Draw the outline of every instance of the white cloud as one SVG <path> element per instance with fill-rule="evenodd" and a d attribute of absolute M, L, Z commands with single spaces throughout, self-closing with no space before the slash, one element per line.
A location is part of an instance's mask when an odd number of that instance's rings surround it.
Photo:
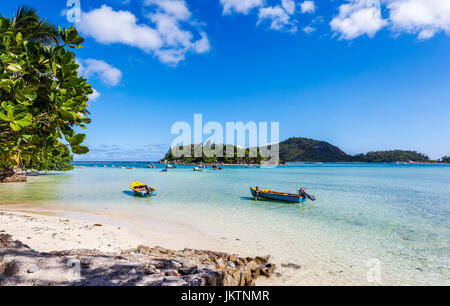
<path fill-rule="evenodd" d="M 339 13 L 330 23 L 333 30 L 340 38 L 350 40 L 363 35 L 374 36 L 379 30 L 388 25 L 392 31 L 399 33 L 403 32 L 417 34 L 419 39 L 429 39 L 439 32 L 444 32 L 450 35 L 450 0 L 348 0 L 346 4 L 339 6 Z M 386 10 L 389 16 L 385 20 L 381 15 L 381 3 Z"/>
<path fill-rule="evenodd" d="M 372 38 L 379 30 L 389 23 L 381 17 L 381 12 L 378 0 L 350 0 L 348 3 L 344 4 L 339 7 L 339 13 L 330 23 L 332 30 L 342 39 L 350 40 L 363 35 L 367 35 Z"/>
<path fill-rule="evenodd" d="M 89 59 L 83 60 L 78 58 L 77 63 L 80 66 L 78 70 L 80 74 L 87 78 L 93 77 L 101 79 L 104 84 L 111 86 L 115 86 L 119 84 L 122 77 L 122 72 L 118 69 L 101 60 Z"/>
<path fill-rule="evenodd" d="M 389 17 L 392 24 L 392 29 L 397 32 L 404 32 L 418 34 L 419 39 L 427 39 L 433 37 L 438 32 L 443 31 L 450 35 L 450 0 L 386 0 L 389 11 Z"/>
<path fill-rule="evenodd" d="M 287 13 L 291 15 L 294 14 L 295 10 L 296 4 L 294 0 L 282 0 L 282 6 Z"/>
<path fill-rule="evenodd" d="M 226 14 L 230 14 L 233 12 L 248 14 L 251 10 L 255 8 L 262 7 L 264 4 L 264 0 L 220 0 L 221 3 L 223 7 L 223 13 Z"/>
<path fill-rule="evenodd" d="M 303 31 L 308 34 L 310 34 L 316 30 L 315 28 L 310 26 L 307 26 L 303 28 Z"/>
<path fill-rule="evenodd" d="M 286 29 L 293 32 L 298 31 L 293 21 L 292 22 L 290 16 L 285 9 L 279 6 L 273 7 L 265 7 L 259 9 L 258 18 L 258 24 L 267 19 L 271 21 L 270 28 L 274 30 L 282 30 Z"/>
<path fill-rule="evenodd" d="M 257 25 L 259 25 L 266 21 L 270 22 L 270 29 L 280 31 L 296 32 L 297 28 L 296 24 L 297 22 L 294 18 L 296 8 L 296 4 L 295 0 L 277 0 L 274 6 L 267 5 L 268 1 L 264 0 L 220 0 L 223 7 L 223 13 L 224 15 L 235 13 L 248 14 L 252 10 L 258 8 L 258 18 Z"/>
<path fill-rule="evenodd" d="M 167 14 L 175 17 L 176 19 L 185 21 L 190 19 L 192 15 L 190 11 L 187 7 L 186 2 L 183 0 L 145 0 L 144 4 L 148 6 L 154 5 L 158 7 Z"/>
<path fill-rule="evenodd" d="M 316 8 L 315 5 L 314 1 L 304 1 L 304 2 L 300 4 L 302 14 L 303 13 L 314 13 Z"/>
<path fill-rule="evenodd" d="M 106 5 L 102 5 L 100 9 L 95 9 L 89 12 L 83 12 L 81 16 L 81 21 L 77 26 L 82 34 L 93 37 L 97 42 L 105 44 L 120 43 L 140 48 L 148 52 L 158 49 L 163 45 L 163 41 L 159 34 L 155 29 L 143 24 L 137 24 L 137 18 L 131 13 L 127 11 L 115 11 L 110 7 Z"/>
<path fill-rule="evenodd" d="M 210 51 L 210 46 L 208 38 L 205 32 L 201 31 L 194 36 L 193 30 L 199 30 L 198 24 L 192 20 L 192 15 L 186 4 L 185 0 L 145 0 L 144 4 L 150 8 L 151 12 L 147 16 L 153 27 L 144 23 L 139 23 L 135 15 L 127 11 L 114 11 L 111 7 L 104 5 L 99 8 L 82 14 L 81 23 L 78 25 L 79 31 L 85 35 L 93 37 L 97 42 L 105 44 L 118 43 L 124 44 L 142 49 L 145 52 L 155 54 L 161 62 L 171 65 L 176 65 L 185 58 L 186 53 L 190 52 L 195 53 L 204 53 Z"/>
<path fill-rule="evenodd" d="M 90 95 L 88 97 L 90 101 L 94 101 L 98 99 L 99 98 L 101 94 L 95 89 L 93 89 L 93 93 Z"/>

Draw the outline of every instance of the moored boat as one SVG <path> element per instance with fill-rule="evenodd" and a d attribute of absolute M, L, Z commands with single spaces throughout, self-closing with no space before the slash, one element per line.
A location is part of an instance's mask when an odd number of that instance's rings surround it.
<path fill-rule="evenodd" d="M 131 188 L 137 196 L 143 196 L 143 197 L 152 195 L 156 195 L 156 189 L 145 184 L 138 182 L 137 183 L 136 181 L 131 184 Z"/>
<path fill-rule="evenodd" d="M 198 167 L 194 167 L 193 171 L 198 172 L 203 172 L 207 171 L 206 168 Z"/>
<path fill-rule="evenodd" d="M 301 189 L 298 194 L 290 193 L 286 193 L 269 190 L 262 190 L 257 187 L 255 188 L 251 187 L 250 189 L 253 197 L 256 199 L 263 199 L 279 201 L 295 203 L 302 203 L 309 199 L 315 202 L 316 198 L 314 196 L 307 194 L 305 189 Z"/>
<path fill-rule="evenodd" d="M 249 164 L 244 167 L 246 168 L 259 168 L 262 166 L 258 165 Z"/>

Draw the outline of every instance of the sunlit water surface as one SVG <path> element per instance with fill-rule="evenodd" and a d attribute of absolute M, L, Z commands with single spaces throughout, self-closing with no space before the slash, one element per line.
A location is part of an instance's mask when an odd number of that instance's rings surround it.
<path fill-rule="evenodd" d="M 181 223 L 192 229 L 192 242 L 196 235 L 202 233 L 237 250 L 244 250 L 262 255 L 271 254 L 277 263 L 296 263 L 305 267 L 301 272 L 296 271 L 282 280 L 287 284 L 303 284 L 302 279 L 310 279 L 312 283 L 321 283 L 323 279 L 336 277 L 337 283 L 367 284 L 371 269 L 380 263 L 380 278 L 374 277 L 383 284 L 428 284 L 449 285 L 450 229 L 450 167 L 445 165 L 342 164 L 298 164 L 270 169 L 246 169 L 242 167 L 227 167 L 222 171 L 193 172 L 191 167 L 182 167 L 162 174 L 160 169 L 147 169 L 143 163 L 125 164 L 100 163 L 77 163 L 86 166 L 62 175 L 39 176 L 24 184 L 0 185 L 0 204 L 18 205 L 28 204 L 36 207 L 81 210 L 105 210 L 139 221 L 150 228 L 155 224 L 145 221 L 157 218 L 174 224 Z M 250 196 L 249 185 L 293 193 L 302 185 L 318 198 L 317 202 L 296 205 L 252 200 Z M 128 188 L 134 179 L 158 188 L 158 195 L 150 198 L 135 198 Z M 123 169 L 119 166 L 135 166 L 134 170 Z M 190 247 L 189 238 L 186 238 L 186 247 Z"/>

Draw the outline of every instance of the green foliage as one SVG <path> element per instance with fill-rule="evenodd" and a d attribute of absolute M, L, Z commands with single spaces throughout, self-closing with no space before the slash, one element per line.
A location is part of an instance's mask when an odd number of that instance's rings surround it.
<path fill-rule="evenodd" d="M 49 155 L 42 158 L 38 161 L 29 161 L 29 163 L 25 165 L 25 168 L 30 169 L 41 171 L 68 171 L 73 169 L 73 165 L 70 163 L 73 161 L 73 157 L 71 154 L 69 149 L 65 146 L 61 145 L 60 147 L 56 148 L 51 152 L 49 152 Z"/>
<path fill-rule="evenodd" d="M 11 21 L 0 16 L 0 168 L 6 168 L 47 162 L 54 149 L 61 147 L 61 140 L 65 140 L 74 153 L 83 154 L 89 151 L 87 147 L 81 145 L 85 138 L 85 134 L 75 134 L 75 128 L 80 127 L 85 130 L 87 124 L 91 121 L 88 117 L 88 96 L 94 92 L 84 78 L 78 76 L 77 70 L 79 66 L 75 63 L 75 55 L 66 48 L 79 48 L 83 40 L 78 34 L 75 28 L 59 29 L 56 40 L 49 37 L 43 38 L 44 32 L 32 34 L 28 31 L 37 30 L 36 19 L 41 25 L 46 23 L 39 19 L 34 11 L 26 10 L 18 12 L 17 16 Z M 63 44 L 49 45 L 50 41 L 54 43 L 61 40 Z"/>
<path fill-rule="evenodd" d="M 323 141 L 318 141 L 313 139 L 303 138 L 290 138 L 280 143 L 279 147 L 280 159 L 283 161 L 292 162 L 296 161 L 311 162 L 338 162 L 351 161 L 351 157 L 337 147 Z"/>
<path fill-rule="evenodd" d="M 417 162 L 425 162 L 429 161 L 429 157 L 423 154 L 413 151 L 392 150 L 394 151 L 385 151 L 371 152 L 364 154 L 356 155 L 354 158 L 355 161 L 366 162 L 410 162 L 408 161 Z"/>
<path fill-rule="evenodd" d="M 441 162 L 446 163 L 450 163 L 450 156 L 445 156 L 441 158 Z"/>
<path fill-rule="evenodd" d="M 428 156 L 414 151 L 403 151 L 399 150 L 389 151 L 370 152 L 366 154 L 360 154 L 353 156 L 347 154 L 337 147 L 323 141 L 305 138 L 291 138 L 284 141 L 279 144 L 279 154 L 281 163 L 286 162 L 370 162 L 430 162 Z M 258 157 L 254 158 L 249 158 L 249 149 L 241 149 L 235 146 L 227 145 L 222 148 L 222 157 L 207 158 L 203 154 L 203 157 L 186 157 L 178 158 L 174 157 L 172 149 L 167 153 L 164 159 L 170 162 L 180 161 L 187 163 L 198 163 L 202 162 L 210 164 L 218 163 L 233 164 L 259 164 L 265 160 L 258 153 Z M 226 157 L 226 146 L 234 151 L 234 157 Z M 195 156 L 194 151 L 199 148 L 199 145 L 190 145 L 191 156 Z M 245 157 L 239 158 L 237 152 L 244 150 Z M 443 157 L 442 162 L 450 162 L 450 157 Z M 183 150 L 182 146 L 177 149 Z M 212 146 L 214 150 L 216 146 Z"/>
<path fill-rule="evenodd" d="M 46 45 L 58 44 L 60 40 L 58 29 L 47 21 L 40 18 L 35 9 L 25 6 L 23 6 L 18 8 L 17 12 L 13 18 L 11 24 L 12 27 L 16 33 L 21 33 L 23 39 L 27 41 L 31 41 Z"/>
<path fill-rule="evenodd" d="M 186 148 L 182 146 L 176 148 L 170 149 L 166 155 L 164 159 L 170 162 L 182 162 L 192 164 L 202 163 L 209 164 L 223 163 L 226 164 L 260 164 L 264 160 L 258 152 L 256 157 L 250 157 L 250 149 L 243 149 L 236 146 L 230 145 L 217 145 L 213 144 L 210 149 L 214 151 L 217 150 L 222 153 L 217 154 L 213 157 L 207 157 L 211 154 L 205 154 L 202 145 L 189 145 L 190 157 L 183 156 L 179 158 L 174 156 L 173 152 L 178 150 L 182 151 Z M 233 157 L 227 157 L 227 149 L 233 152 Z M 195 157 L 195 152 L 203 152 L 201 157 Z M 209 148 L 209 144 L 207 147 Z"/>
<path fill-rule="evenodd" d="M 400 150 L 388 151 L 370 152 L 366 154 L 360 154 L 353 156 L 347 154 L 337 147 L 326 142 L 303 138 L 291 138 L 280 143 L 280 159 L 284 161 L 325 162 L 407 162 L 411 161 L 416 162 L 426 162 L 430 160 L 426 155 L 412 151 L 404 151 Z"/>

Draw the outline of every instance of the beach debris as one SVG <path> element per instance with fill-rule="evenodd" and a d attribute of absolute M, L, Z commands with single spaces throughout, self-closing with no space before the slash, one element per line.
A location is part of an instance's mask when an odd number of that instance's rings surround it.
<path fill-rule="evenodd" d="M 18 274 L 20 270 L 20 263 L 14 260 L 5 265 L 5 267 L 3 273 L 6 276 L 14 276 Z"/>
<path fill-rule="evenodd" d="M 289 263 L 287 264 L 281 264 L 281 267 L 285 268 L 289 268 L 298 270 L 301 269 L 301 266 L 293 263 Z"/>

